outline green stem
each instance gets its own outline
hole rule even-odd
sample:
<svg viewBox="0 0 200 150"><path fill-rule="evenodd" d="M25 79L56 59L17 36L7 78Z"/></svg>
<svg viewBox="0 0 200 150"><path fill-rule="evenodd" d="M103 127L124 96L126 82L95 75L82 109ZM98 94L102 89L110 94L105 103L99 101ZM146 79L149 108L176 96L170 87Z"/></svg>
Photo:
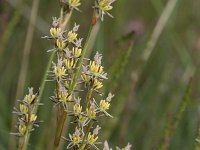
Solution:
<svg viewBox="0 0 200 150"><path fill-rule="evenodd" d="M88 135L90 130L94 123L94 121L92 121L92 123L91 121L87 127L85 134L83 138L83 142L80 147L80 150L84 150L84 149L86 145L84 142L86 139Z"/></svg>
<svg viewBox="0 0 200 150"><path fill-rule="evenodd" d="M55 138L54 143L54 149L57 149L59 144L62 131L67 114L66 113L62 107L60 107L59 109L58 107L57 121L57 125ZM53 52L50 57L46 68L45 73L43 77L42 82L40 88L40 94L38 98L38 102L40 102L42 95L44 91L44 89L46 82L45 82L48 76L48 71L50 70L51 64L54 58L56 52ZM61 12L60 15L61 21L60 25L62 29L63 30L64 30L71 16L71 11L63 17L63 8L61 8ZM36 106L35 111L36 113L38 108Z"/></svg>
<svg viewBox="0 0 200 150"><path fill-rule="evenodd" d="M72 92L75 87L76 83L76 79L79 74L82 63L87 49L88 49L88 44L90 40L91 36L94 26L95 25L91 25L91 27L90 27L88 35L84 46L82 54L78 62L77 67L74 73L74 77L73 78L72 83L69 90L70 91Z"/></svg>
<svg viewBox="0 0 200 150"><path fill-rule="evenodd" d="M48 71L50 70L51 64L54 58L56 52L52 52L50 57L48 61L47 67L46 68L45 73L42 79L42 81L40 87L40 93L38 97L38 102L40 102L42 95L44 91L44 88L46 84L46 80L48 75ZM62 26L62 30L65 30L65 28L67 24L68 23L72 13L71 11L67 13L64 17L65 18L61 20L63 21L59 24L62 24L59 26ZM63 15L63 8L61 8L61 12L60 15ZM36 107L35 110L36 113L38 108L38 107ZM59 16L62 18L63 18L63 16Z"/></svg>

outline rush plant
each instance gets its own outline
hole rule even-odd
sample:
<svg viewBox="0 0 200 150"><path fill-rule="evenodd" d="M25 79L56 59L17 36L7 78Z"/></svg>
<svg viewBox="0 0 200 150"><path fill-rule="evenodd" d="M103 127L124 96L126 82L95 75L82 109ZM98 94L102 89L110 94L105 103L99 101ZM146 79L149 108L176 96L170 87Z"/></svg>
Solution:
<svg viewBox="0 0 200 150"><path fill-rule="evenodd" d="M45 85L45 81L52 81L55 85L54 92L50 98L57 110L56 119L57 120L56 127L56 131L54 139L53 149L58 149L61 139L64 139L67 143L67 149L79 150L92 149L100 149L102 142L99 142L99 132L101 128L99 122L102 117L114 117L109 113L109 109L112 105L111 101L114 96L111 92L106 96L101 90L104 84L104 80L108 79L107 74L102 64L102 55L97 52L92 59L84 57L87 50L96 25L104 20L105 15L112 16L109 12L113 8L112 3L116 0L94 0L93 13L89 31L86 40L79 38L78 33L79 25L75 23L71 29L66 29L68 22L73 10L80 10L78 6L82 5L80 0L63 0L59 2L61 3L60 17L53 17L52 25L49 31L49 35L42 37L51 41L54 47L46 52L52 53L40 88L40 92L33 94L33 89L29 88L29 94L21 101L19 101L19 111L16 107L14 112L19 116L17 126L18 132L14 134L20 136L19 145L19 149L26 150L28 144L31 130L32 132L35 126L38 127L37 116L36 116L38 105L40 105L40 101ZM66 121L71 122L70 132L63 136L65 134L63 129ZM104 142L103 146L103 150L111 150L107 142ZM129 144L121 150L131 150L131 145ZM116 146L116 150L120 150L120 148Z"/></svg>

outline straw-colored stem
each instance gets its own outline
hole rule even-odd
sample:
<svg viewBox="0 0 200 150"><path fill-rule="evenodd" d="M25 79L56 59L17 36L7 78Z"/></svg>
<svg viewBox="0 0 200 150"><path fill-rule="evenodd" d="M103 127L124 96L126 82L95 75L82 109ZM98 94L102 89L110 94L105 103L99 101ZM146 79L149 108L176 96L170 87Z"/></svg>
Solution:
<svg viewBox="0 0 200 150"><path fill-rule="evenodd" d="M22 58L20 71L19 76L18 82L17 86L16 99L22 95L24 87L27 71L28 63L30 55L31 48L33 39L34 32L34 28L35 29L33 24L35 24L37 17L38 10L39 4L39 0L34 0L36 1L33 1L30 19L27 32L25 43L23 51L23 55Z"/></svg>
<svg viewBox="0 0 200 150"><path fill-rule="evenodd" d="M27 32L26 39L24 47L22 59L20 72L19 75L18 83L17 88L16 98L21 97L21 96L23 92L24 85L25 83L26 75L28 64L29 57L32 44L33 35L34 31L34 27L33 24L35 24L37 17L38 9L40 0L36 0L34 1L33 2L33 7L32 7L30 19ZM29 133L28 131L22 139L23 140L25 141L22 141L23 144L19 144L21 150L26 150L28 145L30 135L30 131ZM21 141L21 140L19 141L20 143ZM29 126L28 127L29 129Z"/></svg>
<svg viewBox="0 0 200 150"><path fill-rule="evenodd" d="M172 13L173 12L176 5L178 1L179 0L169 0L160 17L154 29L149 41L147 43L146 50L145 48L144 52L142 56L142 59L144 62L148 60L159 39L160 36L163 31L163 30L165 27Z"/></svg>
<svg viewBox="0 0 200 150"><path fill-rule="evenodd" d="M58 109L57 116L57 122L56 133L54 143L54 149L57 149L59 145L61 136L62 134L63 127L67 116L67 114L63 107L59 107Z"/></svg>
<svg viewBox="0 0 200 150"><path fill-rule="evenodd" d="M13 6L13 8L18 10L20 17L24 17L22 18L25 19L28 21L30 20L31 8L29 5L22 1L25 1L23 0L4 0L7 1L9 3L12 8ZM43 34L46 34L48 29L47 27L49 26L49 23L42 18L43 17L37 16L37 20L34 24L35 28ZM20 3L20 7L18 6ZM6 28L7 30L9 29L7 28Z"/></svg>

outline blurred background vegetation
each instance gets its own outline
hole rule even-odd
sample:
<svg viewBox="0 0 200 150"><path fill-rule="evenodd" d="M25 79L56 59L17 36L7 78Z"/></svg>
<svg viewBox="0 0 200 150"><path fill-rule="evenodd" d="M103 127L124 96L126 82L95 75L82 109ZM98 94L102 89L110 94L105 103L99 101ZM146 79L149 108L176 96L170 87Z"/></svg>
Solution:
<svg viewBox="0 0 200 150"><path fill-rule="evenodd" d="M103 54L103 62L109 78L104 87L105 93L112 91L115 95L113 102L111 113L115 118L101 121L102 128L101 133L102 140L107 139L112 146L117 145L124 146L128 141L132 144L135 150L147 150L164 149L167 145L169 150L195 150L194 143L200 123L199 113L200 95L200 14L200 1L196 0L117 0L114 4L114 8L112 14L115 18L113 19L106 17L104 21L99 28L97 37L92 44L87 55L92 57L96 50ZM40 0L29 1L27 0L0 0L0 150L9 149L10 134L12 127L12 112L16 99L22 99L24 94L27 92L27 87L39 88L46 66L50 55L45 51L52 47L47 40L40 39L44 35L48 35L51 22L51 17L59 14L60 7L58 1ZM39 108L39 118L44 121L36 131L32 135L30 142L29 148L34 150L47 149L51 149L55 123L55 111L48 97L52 95L54 84L47 82L42 99L44 105ZM81 12L74 12L71 21L72 26L74 21L81 25L80 30L80 37L86 37L88 30L91 16L93 0L82 1ZM192 78L193 84L188 84ZM32 9L33 16L29 17ZM130 42L134 42L133 47ZM36 20L33 19L36 14Z"/></svg>

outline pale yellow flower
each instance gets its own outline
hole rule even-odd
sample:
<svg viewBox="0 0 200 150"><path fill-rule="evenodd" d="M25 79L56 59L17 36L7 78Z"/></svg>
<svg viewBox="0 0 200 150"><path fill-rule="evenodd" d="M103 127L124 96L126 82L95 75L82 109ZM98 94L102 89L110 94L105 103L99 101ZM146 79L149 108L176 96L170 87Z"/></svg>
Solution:
<svg viewBox="0 0 200 150"><path fill-rule="evenodd" d="M96 117L96 113L95 108L91 106L89 109L87 107L86 111L87 115L90 119L94 119Z"/></svg>
<svg viewBox="0 0 200 150"><path fill-rule="evenodd" d="M97 141L98 137L99 136L94 137L96 136L90 132L89 133L87 137L87 142L91 145L95 143Z"/></svg>
<svg viewBox="0 0 200 150"><path fill-rule="evenodd" d="M28 107L26 105L22 104L21 104L20 104L19 108L20 106L20 111L25 114L28 113Z"/></svg>
<svg viewBox="0 0 200 150"><path fill-rule="evenodd" d="M54 66L54 68L53 72L57 77L61 77L66 75L66 71L65 67L61 66L63 67L58 66Z"/></svg>
<svg viewBox="0 0 200 150"><path fill-rule="evenodd" d="M74 41L77 37L77 33L75 33L75 32L71 30L71 31L68 32L67 37L68 42L70 42Z"/></svg>
<svg viewBox="0 0 200 150"><path fill-rule="evenodd" d="M73 47L72 50L72 52L73 56L77 58L81 56L82 49L77 47Z"/></svg>
<svg viewBox="0 0 200 150"><path fill-rule="evenodd" d="M67 69L70 70L72 69L75 63L74 59L64 59L64 63Z"/></svg>
<svg viewBox="0 0 200 150"><path fill-rule="evenodd" d="M82 110L82 106L78 103L76 103L73 108L74 114L76 115L80 114Z"/></svg>
<svg viewBox="0 0 200 150"><path fill-rule="evenodd" d="M105 111L109 109L110 105L110 103L109 102L105 100L101 100L99 105L100 109L100 110Z"/></svg>
<svg viewBox="0 0 200 150"><path fill-rule="evenodd" d="M75 8L81 5L80 0L68 0L68 2L70 6Z"/></svg>
<svg viewBox="0 0 200 150"><path fill-rule="evenodd" d="M89 67L89 71L94 74L101 74L103 72L103 68L100 64L99 66L95 61L90 61Z"/></svg>
<svg viewBox="0 0 200 150"><path fill-rule="evenodd" d="M20 134L23 135L25 134L27 129L26 125L22 124L24 125L20 124L18 129Z"/></svg>
<svg viewBox="0 0 200 150"><path fill-rule="evenodd" d="M93 82L92 86L93 88L98 90L99 89L103 87L103 86L102 82L98 81L98 79L94 79Z"/></svg>
<svg viewBox="0 0 200 150"><path fill-rule="evenodd" d="M65 43L61 38L60 38L56 40L56 44L59 49L64 49L66 44Z"/></svg>

